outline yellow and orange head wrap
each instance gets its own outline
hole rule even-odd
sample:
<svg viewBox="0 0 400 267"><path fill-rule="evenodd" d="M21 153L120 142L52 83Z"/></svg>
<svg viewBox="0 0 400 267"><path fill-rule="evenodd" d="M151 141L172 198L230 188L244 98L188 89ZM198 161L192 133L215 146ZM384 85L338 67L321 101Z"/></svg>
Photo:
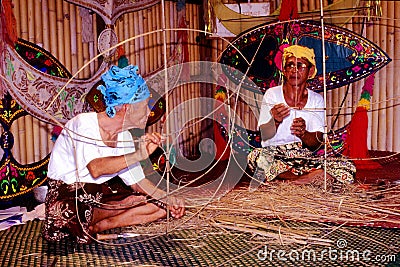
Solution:
<svg viewBox="0 0 400 267"><path fill-rule="evenodd" d="M306 59L315 67L314 69L314 73L311 74L309 78L311 79L315 77L317 73L317 69L315 59L315 54L313 49L311 48L306 47L298 45L293 45L285 48L283 54L283 66L285 66L286 60L291 57L302 58Z"/></svg>

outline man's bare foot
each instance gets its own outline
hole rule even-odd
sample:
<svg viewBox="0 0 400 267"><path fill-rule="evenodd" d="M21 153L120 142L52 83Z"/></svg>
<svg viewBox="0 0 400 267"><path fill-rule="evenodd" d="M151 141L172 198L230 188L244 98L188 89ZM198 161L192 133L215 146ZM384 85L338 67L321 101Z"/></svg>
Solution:
<svg viewBox="0 0 400 267"><path fill-rule="evenodd" d="M324 183L325 177L324 170L320 169L316 170L307 174L299 176L299 178L294 180L293 181L294 184L302 185L306 184L321 185L321 187ZM334 180L334 178L328 174L326 174L327 184L329 184L333 182Z"/></svg>
<svg viewBox="0 0 400 267"><path fill-rule="evenodd" d="M296 175L290 172L285 172L279 175L278 178L289 182L293 184L299 185L312 184L322 184L324 180L324 170L320 169L314 171L307 174L301 175ZM328 173L327 176L327 181L332 181L333 179Z"/></svg>

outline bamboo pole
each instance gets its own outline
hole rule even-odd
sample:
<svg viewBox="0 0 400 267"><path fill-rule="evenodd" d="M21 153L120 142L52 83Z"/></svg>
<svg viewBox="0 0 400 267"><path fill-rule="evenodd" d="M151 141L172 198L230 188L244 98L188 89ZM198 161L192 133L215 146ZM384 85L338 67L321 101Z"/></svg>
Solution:
<svg viewBox="0 0 400 267"><path fill-rule="evenodd" d="M56 5L57 33L57 51L58 51L55 55L61 63L66 67L65 60L64 37L64 28L63 7L63 1L61 0L56 0Z"/></svg>
<svg viewBox="0 0 400 267"><path fill-rule="evenodd" d="M387 99L386 92L386 88L387 68L382 68L379 72L380 79L378 81L378 90L376 91L379 95L380 104L378 105L379 109L378 114L378 128L379 132L378 137L378 147L377 145L378 150L386 151L387 149L386 145L388 132L387 125L386 120L387 122L387 103L385 100ZM387 46L386 32L387 32L386 22L377 23L376 29L379 37L377 43L381 47L386 50ZM384 4L384 2L381 3Z"/></svg>
<svg viewBox="0 0 400 267"><path fill-rule="evenodd" d="M167 14L169 10L169 15L166 27L170 29L172 28L176 28L176 24L173 22L176 22L174 11L176 10L176 5L171 1L170 3L169 1L167 2L169 7L167 12L166 12ZM167 33L167 36L170 36L169 41L167 37L168 44L167 53L171 54L173 51L174 50L177 38L176 37L176 31L170 31L168 35ZM168 59L168 54L167 57Z"/></svg>
<svg viewBox="0 0 400 267"><path fill-rule="evenodd" d="M70 45L71 67L71 73L75 74L78 70L78 58L77 60L78 51L77 53L78 47L77 41L78 37L78 33L79 29L78 28L77 19L79 20L80 18L78 12L75 11L77 7L73 5L69 5L70 23L70 37L69 39L71 43Z"/></svg>
<svg viewBox="0 0 400 267"><path fill-rule="evenodd" d="M26 142L26 134L25 121L24 117L20 118L16 121L16 122L18 126L18 141L20 156L20 161L18 161L22 164L26 164L27 163Z"/></svg>
<svg viewBox="0 0 400 267"><path fill-rule="evenodd" d="M24 120L21 122L25 124L25 136L24 134L25 139L26 159L25 163L33 163L34 161L34 142L31 140L34 140L33 131L33 117L29 115L25 116L24 115Z"/></svg>
<svg viewBox="0 0 400 267"><path fill-rule="evenodd" d="M339 111L338 107L339 107L340 102L339 98L340 88L339 88L335 90L332 90L332 105L335 109L333 111L333 115L335 116L339 116L336 123L335 128L341 128L340 117L342 117L341 113L344 111Z"/></svg>
<svg viewBox="0 0 400 267"><path fill-rule="evenodd" d="M20 146L19 139L20 141L19 134L19 124L17 119L12 125L11 124L10 130L14 135L14 141L15 139L14 145L11 150L12 153L17 162L21 162L21 155ZM3 126L2 128L1 126L1 131L4 132ZM4 152L3 149L2 152Z"/></svg>
<svg viewBox="0 0 400 267"><path fill-rule="evenodd" d="M83 63L85 64L90 61L91 57L90 50L90 44L88 43L82 43L83 51L82 50L83 58ZM89 77L91 74L91 69L89 68L85 68L82 70L83 76L84 77ZM96 44L96 48L97 50L97 46Z"/></svg>
<svg viewBox="0 0 400 267"><path fill-rule="evenodd" d="M40 1L35 1L34 4L34 11L35 31L35 35L34 40L35 38L35 43L41 47L43 47L43 27L42 18L43 16L41 15L42 7L43 3L39 2Z"/></svg>
<svg viewBox="0 0 400 267"><path fill-rule="evenodd" d="M13 1L14 5L13 12L15 17L16 17L17 22L16 24L18 37L22 37L22 29L21 31L20 21L22 17L21 10L21 4L19 0L15 0Z"/></svg>
<svg viewBox="0 0 400 267"><path fill-rule="evenodd" d="M78 70L84 65L83 47L82 34L82 18L80 15L79 7L76 13L77 14L76 25L76 46L77 62L76 62ZM78 78L82 79L84 76L83 72L81 72L78 74Z"/></svg>
<svg viewBox="0 0 400 267"><path fill-rule="evenodd" d="M134 43L134 58L135 65L140 65L140 57L141 59L140 52L140 39L142 38L135 38ZM134 32L135 36L138 36L140 33L139 22L140 18L139 17L139 12L134 12Z"/></svg>
<svg viewBox="0 0 400 267"><path fill-rule="evenodd" d="M329 90L327 93L327 98L326 96L327 101L326 101L325 105L327 108L327 120L328 130L332 128L331 127L333 122L334 116L333 118L334 110L331 108L333 107L332 102L332 90Z"/></svg>
<svg viewBox="0 0 400 267"><path fill-rule="evenodd" d="M164 18L161 18L161 4L157 4L156 6L155 4L156 12L156 17L160 19L157 19L156 21L156 29L158 30L162 29L161 23ZM158 55L162 55L162 33L160 32L159 31L156 35L157 50ZM163 65L162 58L164 57L160 56L157 56L157 68L159 68Z"/></svg>
<svg viewBox="0 0 400 267"><path fill-rule="evenodd" d="M399 79L394 79L393 84L393 94L396 98L393 117L394 117L394 124L393 129L397 134L400 130L400 98L399 100L400 92L400 84ZM400 34L399 27L400 29L400 24L398 20L395 21L394 38L394 43L396 44L394 48L394 59L398 59L393 61L394 75L400 73L400 65L398 60L400 57L400 46L399 48L400 40ZM393 151L400 152L400 139L398 134L393 136L394 140L394 147ZM400 2L394 2L394 7L396 18L397 20L400 15Z"/></svg>
<svg viewBox="0 0 400 267"><path fill-rule="evenodd" d="M119 41L120 43L120 41L129 39L130 35L131 28L134 26L130 24L130 19L129 21L130 14L125 14L123 17L124 22L123 35ZM124 44L123 47L128 59L129 59L129 54L130 43L132 43L132 41L131 41ZM119 54L118 57L120 56ZM131 62L133 61L128 61Z"/></svg>
<svg viewBox="0 0 400 267"><path fill-rule="evenodd" d="M32 162L35 162L41 159L40 156L40 135L39 120L33 117L32 118L32 136L30 141L28 140L26 141L32 143L33 151L32 158Z"/></svg>
<svg viewBox="0 0 400 267"><path fill-rule="evenodd" d="M55 0L49 0L48 4L49 16L49 27L50 31L49 36L50 51L54 56L58 55L57 38L56 39L57 33L57 18L56 5Z"/></svg>
<svg viewBox="0 0 400 267"><path fill-rule="evenodd" d="M47 129L47 124L43 122L39 121L39 149L40 154L39 155L39 159L41 159L43 158L50 152L48 148L49 147L48 143L50 142L50 138Z"/></svg>
<svg viewBox="0 0 400 267"><path fill-rule="evenodd" d="M299 11L305 12L303 11L308 11L308 3L309 5L308 1L309 2L308 0L303 0L305 1L298 0L298 4L299 10L297 11L301 12Z"/></svg>
<svg viewBox="0 0 400 267"><path fill-rule="evenodd" d="M71 33L71 24L70 26L71 15L69 12L69 3L63 0L62 4L63 20L62 19L63 25L63 31L64 37L62 41L63 42L64 62L64 66L69 70L71 70L72 65L71 64L71 38L75 38L77 36L72 36Z"/></svg>
<svg viewBox="0 0 400 267"><path fill-rule="evenodd" d="M195 142L196 130L196 124L195 113L196 115L195 106L193 105L189 105L189 116L188 121L192 122L191 123L191 126L189 130L189 150L190 156L193 156L194 154ZM195 87L197 83L192 83L188 84L190 92L190 94L188 97L187 101L196 98L195 91Z"/></svg>
<svg viewBox="0 0 400 267"><path fill-rule="evenodd" d="M309 11L314 10L316 9L316 4L315 3L316 1L310 0L309 2L308 0L308 10L311 10ZM318 0L317 1L319 2Z"/></svg>
<svg viewBox="0 0 400 267"><path fill-rule="evenodd" d="M35 43L35 23L33 11L33 1L31 0L27 0L27 12L28 18L27 16L28 28L28 40L31 42Z"/></svg>
<svg viewBox="0 0 400 267"><path fill-rule="evenodd" d="M125 39L125 29L128 29L128 24L127 26L128 20L125 19L125 16L122 16L116 21L115 26L115 31L117 35L118 41L121 41ZM115 60L117 60L117 54L114 54Z"/></svg>
<svg viewBox="0 0 400 267"><path fill-rule="evenodd" d="M130 63L136 65L135 52L135 40L132 40L128 43L127 48L125 51L126 55L129 60ZM135 26L134 13L132 12L128 14L127 18L129 26L128 33L128 38L134 37L135 35Z"/></svg>
<svg viewBox="0 0 400 267"><path fill-rule="evenodd" d="M97 46L98 48L98 42L97 38L98 34L97 25L97 18L96 14L93 14L92 17L92 25L93 39L94 41L87 44L89 54L89 58L91 59L98 55L98 51ZM85 76L88 77L94 75L94 74L97 70L99 67L99 62L97 59L90 64L90 67L88 73L89 76Z"/></svg>
<svg viewBox="0 0 400 267"><path fill-rule="evenodd" d="M150 58L149 43L149 39L148 35L147 35L143 37L143 46L141 50L142 57L143 59L143 63L141 67L145 74L150 72ZM148 17L147 10L140 10L142 19L141 24L141 33L147 33L148 31Z"/></svg>
<svg viewBox="0 0 400 267"><path fill-rule="evenodd" d="M389 2L383 1L382 6L383 10L387 10L388 14L387 15L389 19L387 22L386 37L387 41L386 42L386 50L390 57L393 58L393 53L395 45L394 42L394 30L395 32L394 23L395 16L394 9L394 2ZM394 104L393 100L389 100L391 101L386 102L387 110L386 108L387 113L387 117L386 124L387 124L386 151L394 151L394 144L393 139L396 138L396 134L394 134L394 122L395 120L393 112L394 109L393 104ZM387 74L387 85L385 88L386 92L386 96L388 99L392 99L394 95L393 94L394 75L393 68L393 64L389 64L386 68Z"/></svg>
<svg viewBox="0 0 400 267"><path fill-rule="evenodd" d="M147 65L146 62L147 59L146 54L146 49L144 37L140 37L139 40L139 55L140 55L138 64L142 74L148 73L146 66ZM138 24L139 28L139 34L145 33L144 32L144 21L143 10L139 10L141 11L138 11L138 17L139 19Z"/></svg>
<svg viewBox="0 0 400 267"><path fill-rule="evenodd" d="M29 38L28 19L27 1L25 0L20 0L20 13L21 19L20 23L21 35L20 37L25 40L28 40Z"/></svg>
<svg viewBox="0 0 400 267"><path fill-rule="evenodd" d="M147 52L148 50L148 64L149 72L153 71L154 70L155 54L154 56L155 51L154 49L155 43L154 45L153 38L154 34L149 34L148 36L147 34L148 44L146 47ZM147 26L145 23L145 32L148 33L152 31L153 18L153 14L152 9L151 7L144 12L146 12L147 22Z"/></svg>
<svg viewBox="0 0 400 267"><path fill-rule="evenodd" d="M47 50L47 51L51 51L50 44L49 35L50 37L49 15L48 0L42 0L42 6L41 13L44 14L48 14L45 16L41 16L42 20L42 29L41 27L42 36L43 48Z"/></svg>

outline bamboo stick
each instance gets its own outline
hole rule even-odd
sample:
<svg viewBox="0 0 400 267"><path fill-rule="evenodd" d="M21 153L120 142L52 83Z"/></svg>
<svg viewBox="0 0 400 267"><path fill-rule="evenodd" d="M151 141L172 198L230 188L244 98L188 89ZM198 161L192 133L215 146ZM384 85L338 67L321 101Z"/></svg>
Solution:
<svg viewBox="0 0 400 267"><path fill-rule="evenodd" d="M150 60L149 41L149 36L147 35L146 34L143 38L143 46L141 52L143 60L142 71L143 69L144 73L149 73L150 71ZM141 10L141 14L142 19L141 24L141 32L143 33L147 33L148 31L148 14L147 10Z"/></svg>
<svg viewBox="0 0 400 267"><path fill-rule="evenodd" d="M400 102L399 98L400 94L400 84L399 79L394 79L393 84L393 95L398 98L395 100L394 112L393 116L394 118L393 132L394 130L397 134L400 130ZM400 24L398 20L395 21L394 36L394 43L396 44L394 48L394 59L399 59L400 57L400 49L398 44L400 44L400 32L399 30ZM400 152L400 138L394 134L393 141L394 143L393 147L393 151ZM394 2L395 7L394 7L396 19L398 19L400 15L400 2ZM400 65L398 60L393 62L394 74L400 73Z"/></svg>
<svg viewBox="0 0 400 267"><path fill-rule="evenodd" d="M55 0L49 0L48 4L49 16L49 27L50 31L49 36L50 51L53 55L57 57L58 53L57 40L56 35L57 37L57 18L56 5Z"/></svg>
<svg viewBox="0 0 400 267"><path fill-rule="evenodd" d="M56 0L56 12L57 24L56 22L57 28L57 52L59 53L55 54L55 55L61 63L66 67L65 60L64 37L64 28L63 7L63 1L61 0Z"/></svg>
<svg viewBox="0 0 400 267"><path fill-rule="evenodd" d="M299 11L303 12L308 11L308 2L309 2L308 0L302 1L298 0L298 4L299 10L297 11L301 12Z"/></svg>
<svg viewBox="0 0 400 267"><path fill-rule="evenodd" d="M135 53L135 40L131 40L128 44L126 49L125 52L128 59L131 64L136 64ZM134 37L135 35L135 28L134 13L132 12L130 13L129 13L127 18L129 26L128 34L128 38Z"/></svg>
<svg viewBox="0 0 400 267"><path fill-rule="evenodd" d="M17 21L17 23L16 24L18 37L22 37L22 32L20 22L22 18L21 9L21 4L19 0L15 0L13 1L14 5L13 12L15 17Z"/></svg>
<svg viewBox="0 0 400 267"><path fill-rule="evenodd" d="M21 0L19 1L20 5L20 13L21 19L20 23L21 35L20 37L25 40L27 40L29 39L28 18L27 1L25 0Z"/></svg>
<svg viewBox="0 0 400 267"><path fill-rule="evenodd" d="M88 47L89 55L90 59L93 58L98 55L98 39L97 41L98 32L97 27L98 23L97 22L97 18L96 14L93 14L92 17L92 29L94 42L89 42ZM98 60L94 61L90 64L90 66L89 75L92 76L96 72L100 65Z"/></svg>
<svg viewBox="0 0 400 267"><path fill-rule="evenodd" d="M42 36L43 48L47 50L47 51L51 51L50 44L49 35L50 37L49 15L48 0L42 0L42 6L41 13L44 14L48 14L45 16L41 16L42 20L42 29L41 27Z"/></svg>
<svg viewBox="0 0 400 267"><path fill-rule="evenodd" d="M166 12L165 13L167 16L166 25L167 29L176 28L176 24L174 23L176 20L176 16L174 16L174 12L176 9L176 5L172 2L167 1L166 6L169 6ZM167 45L168 43L167 50L167 57L168 59L168 55L172 53L174 49L176 42L176 31L169 31L169 35L167 32Z"/></svg>
<svg viewBox="0 0 400 267"><path fill-rule="evenodd" d="M63 28L64 40L62 41L64 45L63 47L64 51L64 55L65 61L64 65L67 69L71 71L72 67L71 54L71 38L76 38L76 35L72 36L71 33L71 23L70 25L71 16L69 8L69 3L65 1L64 0L62 4L63 8L62 10L63 12Z"/></svg>
<svg viewBox="0 0 400 267"><path fill-rule="evenodd" d="M155 55L153 54L155 53L154 49L153 36L155 34L150 34L146 36L148 44L146 47L146 49L148 52L148 69L150 73L154 68ZM144 23L148 22L145 25L145 33L148 33L152 31L153 16L152 9L151 7L145 11L147 20Z"/></svg>
<svg viewBox="0 0 400 267"><path fill-rule="evenodd" d="M130 22L129 18L129 14L125 14L123 17L124 24L123 31L123 36L122 34L118 41L120 42L121 41L129 39L130 35L130 30L133 25L130 24L129 22ZM125 51L128 56L129 54L129 47L131 42L128 42L123 45L124 51ZM129 56L126 57L129 59ZM118 57L121 55L117 55Z"/></svg>
<svg viewBox="0 0 400 267"><path fill-rule="evenodd" d="M196 155L197 141L197 128L198 122L197 115L198 113L196 109L196 105L194 104L190 106L192 107L191 115L192 113L191 118L193 122L192 124L191 137L192 144L191 145L191 155L192 157ZM196 102L198 97L197 94L197 89L198 83L192 83L191 85L192 91L191 95L191 99L196 99Z"/></svg>
<svg viewBox="0 0 400 267"><path fill-rule="evenodd" d="M32 117L32 140L29 141L33 144L33 161L31 162L35 162L41 159L40 154L40 134L39 121L35 118Z"/></svg>
<svg viewBox="0 0 400 267"><path fill-rule="evenodd" d="M78 8L76 14L77 14L76 25L76 52L77 62L76 62L78 70L84 65L83 47L82 34L82 18L80 14L79 8L77 7ZM78 78L83 79L84 77L83 71L78 74Z"/></svg>
<svg viewBox="0 0 400 267"><path fill-rule="evenodd" d="M200 120L204 118L198 118L197 116L196 120L195 135L196 138L195 143L196 148L197 148L195 151L196 154L198 150L199 152L200 147L201 135L201 127L202 123ZM203 104L199 101L196 101L195 108L196 113L197 115L201 114L202 110L201 109L201 104ZM197 83L196 85L196 89L197 93L196 98L201 96L200 91L201 93L201 88L202 84L201 83Z"/></svg>
<svg viewBox="0 0 400 267"><path fill-rule="evenodd" d="M380 79L378 81L378 88L376 92L379 96L380 104L377 106L379 107L378 116L378 146L377 145L378 150L386 151L386 146L388 130L386 120L387 122L387 104L385 100L387 99L386 90L387 68L382 68L379 72ZM377 23L376 30L379 37L377 43L381 47L386 50L387 44L386 34L387 30L386 23Z"/></svg>
<svg viewBox="0 0 400 267"><path fill-rule="evenodd" d="M185 101L184 94L184 89L185 85L182 85L177 88L177 103L179 106L177 110L179 113L178 121L179 129L178 128L180 134L179 143L181 152L183 156L186 156L186 152L185 141L187 137L187 132L185 128L186 116L186 110L184 105L180 105Z"/></svg>
<svg viewBox="0 0 400 267"><path fill-rule="evenodd" d="M41 121L39 121L39 149L40 154L39 155L39 159L41 159L43 158L50 152L48 148L48 142L50 142L49 132L47 130L47 124Z"/></svg>
<svg viewBox="0 0 400 267"><path fill-rule="evenodd" d="M26 133L24 117L17 119L16 124L17 122L18 128L18 141L20 156L20 161L18 161L22 164L26 164L27 162L26 143Z"/></svg>
<svg viewBox="0 0 400 267"><path fill-rule="evenodd" d="M315 3L316 1L311 0L309 1L308 2L308 10L311 11L316 9L316 4Z"/></svg>
<svg viewBox="0 0 400 267"><path fill-rule="evenodd" d="M75 74L78 70L78 61L77 57L78 53L78 47L77 40L78 38L77 19L80 19L79 15L76 11L77 7L73 5L69 5L69 10L70 18L69 22L70 26L70 39L69 37L70 43L70 54L71 60L70 58L71 70L70 68L71 73Z"/></svg>
<svg viewBox="0 0 400 267"><path fill-rule="evenodd" d="M33 139L34 141L33 128L33 117L28 115L26 116L24 116L25 130L26 131L25 136L26 159L26 163L33 163L34 161L34 144Z"/></svg>
<svg viewBox="0 0 400 267"><path fill-rule="evenodd" d="M35 43L35 21L33 11L34 11L33 8L34 5L32 0L27 0L27 11L28 19L27 17L28 25L28 40L31 42Z"/></svg>
<svg viewBox="0 0 400 267"><path fill-rule="evenodd" d="M148 73L146 66L147 65L146 62L147 59L146 54L146 49L144 37L140 37L139 40L139 55L140 55L138 64L142 74L143 75L146 73ZM143 14L143 10L139 10L138 13L139 22L138 20L139 31L139 35L140 34L144 33L144 21L143 23L144 18Z"/></svg>
<svg viewBox="0 0 400 267"><path fill-rule="evenodd" d="M140 52L140 38L135 38L134 43L134 58L135 65L140 65L140 57L141 59ZM134 32L135 36L138 36L140 34L139 21L139 12L134 12Z"/></svg>
<svg viewBox="0 0 400 267"><path fill-rule="evenodd" d="M12 153L17 162L21 162L21 157L20 146L19 139L20 141L19 134L19 123L17 119L12 125L11 124L10 131L14 134L14 138L15 142L14 145L11 150ZM4 132L3 126L2 128L1 126L1 131ZM3 149L2 152L4 152Z"/></svg>
<svg viewBox="0 0 400 267"><path fill-rule="evenodd" d="M158 32L156 35L156 39L157 49L158 56L156 57L157 59L157 63L156 67L159 68L163 65L163 57L159 55L162 55L163 47L162 32ZM156 16L158 18L160 18L156 20L156 29L158 30L162 29L162 23L161 23L164 18L161 18L161 4L157 4L156 6L155 4Z"/></svg>
<svg viewBox="0 0 400 267"><path fill-rule="evenodd" d="M394 9L394 2L388 2L384 1L386 2L382 2L382 8L388 12L387 17L388 15L389 20L387 21L386 34L386 50L390 57L394 59L393 54L395 48L394 37L394 30L395 32L394 23L395 16ZM395 119L394 114L394 100L389 100L386 104L387 117L386 124L387 129L386 144L386 151L394 151L394 140L392 140L398 136L395 134L394 123ZM393 96L394 87L393 89L395 71L393 73L393 64L389 64L386 68L387 74L387 78L385 90L387 99L392 99L394 95Z"/></svg>
<svg viewBox="0 0 400 267"><path fill-rule="evenodd" d="M35 33L35 38L34 36L35 43L41 47L43 47L43 30L42 32L43 27L42 18L43 16L41 15L42 7L43 3L36 1L35 0L33 11L34 9Z"/></svg>
<svg viewBox="0 0 400 267"><path fill-rule="evenodd" d="M83 48L83 63L85 64L90 61L91 57L90 50L90 43L84 43L82 44ZM84 68L82 72L83 72L83 77L89 77L91 74L91 69L89 68ZM96 48L97 50L97 46L96 44ZM96 43L97 45L97 40ZM97 39L96 37L95 39ZM98 54L97 52L96 54Z"/></svg>

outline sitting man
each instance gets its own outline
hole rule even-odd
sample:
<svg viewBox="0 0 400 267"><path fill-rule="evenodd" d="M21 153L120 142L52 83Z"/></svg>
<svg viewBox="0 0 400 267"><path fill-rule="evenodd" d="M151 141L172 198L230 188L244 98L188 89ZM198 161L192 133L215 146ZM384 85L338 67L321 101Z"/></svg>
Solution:
<svg viewBox="0 0 400 267"><path fill-rule="evenodd" d="M149 112L148 103L150 92L143 78L137 74L138 68L131 65L121 69L113 65L109 71L102 76L105 86L98 87L105 99L106 111L98 113L92 112L80 114L68 121L57 140L52 151L48 169L48 180L49 188L45 203L46 210L44 227L42 232L45 239L49 241L58 241L68 236L72 236L79 243L88 243L92 241L92 234L105 230L120 227L151 222L166 216L165 205L173 218L181 218L184 214L184 205L182 200L168 195L145 177L140 161L145 160L161 143L161 136L157 133L146 133L139 141L139 145L135 147L135 142L128 130L135 128L145 128ZM153 200L159 200L157 205L147 200L150 195Z"/></svg>
<svg viewBox="0 0 400 267"><path fill-rule="evenodd" d="M353 163L345 159L331 158L325 164L323 158L317 157L312 153L323 147L324 117L324 101L321 95L307 88L307 81L315 76L317 72L314 51L306 47L295 45L284 48L283 57L283 85L278 86L268 89L263 98L258 125L260 130L263 148L253 150L249 155L249 166L254 171L260 171L267 181L271 181L275 178L289 180L299 184L309 183L325 177L322 168L326 167L328 178L343 183L353 183L356 168Z"/></svg>

